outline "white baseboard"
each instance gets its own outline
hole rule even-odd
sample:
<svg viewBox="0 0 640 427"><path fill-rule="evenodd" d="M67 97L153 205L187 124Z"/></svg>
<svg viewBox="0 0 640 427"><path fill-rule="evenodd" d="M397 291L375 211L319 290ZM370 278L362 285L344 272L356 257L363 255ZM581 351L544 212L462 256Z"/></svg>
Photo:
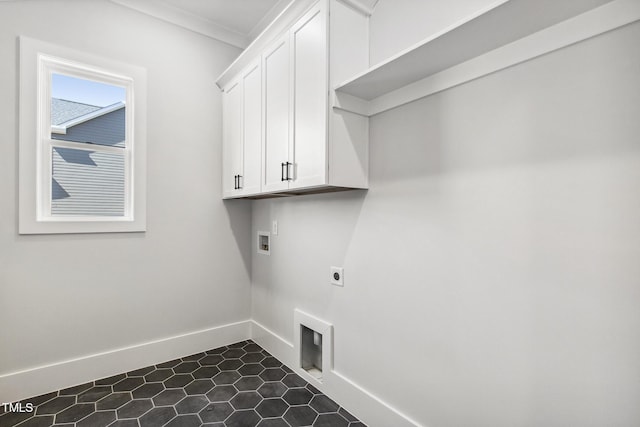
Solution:
<svg viewBox="0 0 640 427"><path fill-rule="evenodd" d="M251 337L251 320L238 322L215 327L108 351L6 374L0 375L0 402L12 402L129 371L248 339Z"/></svg>
<svg viewBox="0 0 640 427"><path fill-rule="evenodd" d="M106 377L248 339L252 339L294 371L300 372L293 344L252 319L210 328L127 347L121 348L6 374L0 375L0 402L13 402ZM420 425L370 392L335 370L323 374L323 382L319 384L314 382L314 386L340 403L348 411L371 427L421 427Z"/></svg>
<svg viewBox="0 0 640 427"><path fill-rule="evenodd" d="M340 403L345 409L371 427L422 427L421 425L382 400L378 397L335 370L323 374L323 380L321 384L313 383L318 389ZM298 374L301 370L298 363L293 344L254 320L251 320L251 336L254 341Z"/></svg>

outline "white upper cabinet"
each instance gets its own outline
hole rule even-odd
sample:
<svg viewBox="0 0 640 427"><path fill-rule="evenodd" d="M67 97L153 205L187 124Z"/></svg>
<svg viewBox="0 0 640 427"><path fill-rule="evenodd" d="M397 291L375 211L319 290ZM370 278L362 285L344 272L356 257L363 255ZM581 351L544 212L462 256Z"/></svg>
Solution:
<svg viewBox="0 0 640 427"><path fill-rule="evenodd" d="M289 41L288 34L275 42L263 55L264 85L264 103L263 107L264 119L264 141L262 149L262 156L263 174L262 191L269 192L283 190L289 188L285 170L289 161L290 133L290 107L291 103L290 96L290 58Z"/></svg>
<svg viewBox="0 0 640 427"><path fill-rule="evenodd" d="M223 93L223 197L228 198L249 196L259 193L261 188L260 182L262 131L262 84L261 65L258 61L251 64Z"/></svg>
<svg viewBox="0 0 640 427"><path fill-rule="evenodd" d="M292 131L293 139L290 150L290 189L321 186L327 183L327 132L328 100L328 51L326 9L324 2L321 2L292 27L290 34L293 67L292 68L293 112Z"/></svg>
<svg viewBox="0 0 640 427"><path fill-rule="evenodd" d="M262 77L260 61L255 61L243 75L243 172L239 180L239 186L243 195L252 195L261 192L261 181L260 177L261 165L262 125Z"/></svg>
<svg viewBox="0 0 640 427"><path fill-rule="evenodd" d="M351 112L332 108L333 87L346 76L366 69L368 65L368 17L361 12L335 0L321 0L314 3L303 0L293 3L218 79L218 85L225 88L223 149L225 166L224 197L263 197L343 190L368 187L368 118ZM243 87L241 125L232 109L238 108L234 96L235 86L227 83L242 80L247 64L259 60L262 75L261 80L262 94L260 102L251 106L261 108L261 121L249 120L246 113L248 102L246 81ZM247 192L248 177L257 170L260 177L259 187ZM246 135L252 134L251 140L257 139L256 132L260 134L261 145L256 149L253 142L249 148ZM239 155L234 147L239 137L244 147ZM240 189L235 188L235 175L240 175ZM242 137L237 136L233 129L242 128ZM258 153L259 165L253 160ZM238 167L237 155L242 158Z"/></svg>
<svg viewBox="0 0 640 427"><path fill-rule="evenodd" d="M242 87L239 81L234 81L223 93L223 172L222 180L223 184L223 197L232 197L238 192L237 185L238 175L243 174L242 167L242 153L243 149L242 145Z"/></svg>

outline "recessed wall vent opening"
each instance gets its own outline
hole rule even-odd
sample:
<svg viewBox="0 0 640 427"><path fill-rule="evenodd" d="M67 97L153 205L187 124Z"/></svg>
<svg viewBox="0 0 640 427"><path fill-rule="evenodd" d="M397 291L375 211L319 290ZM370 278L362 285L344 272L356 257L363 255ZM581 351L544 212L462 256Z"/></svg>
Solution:
<svg viewBox="0 0 640 427"><path fill-rule="evenodd" d="M301 324L300 338L301 336L301 366L307 373L322 382L322 334L319 333Z"/></svg>
<svg viewBox="0 0 640 427"><path fill-rule="evenodd" d="M270 253L270 233L268 232L260 232L259 230L257 238L257 252L263 254L269 255Z"/></svg>
<svg viewBox="0 0 640 427"><path fill-rule="evenodd" d="M297 372L308 381L320 384L330 375L333 368L333 326L329 323L296 309L294 312L294 329L295 333L294 344L297 356Z"/></svg>

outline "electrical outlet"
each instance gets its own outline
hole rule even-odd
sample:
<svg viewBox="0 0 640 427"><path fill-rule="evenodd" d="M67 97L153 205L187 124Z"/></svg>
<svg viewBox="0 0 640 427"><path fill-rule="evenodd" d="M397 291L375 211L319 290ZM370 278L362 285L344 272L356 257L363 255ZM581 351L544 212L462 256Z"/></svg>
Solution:
<svg viewBox="0 0 640 427"><path fill-rule="evenodd" d="M344 273L343 268L339 267L332 267L334 266L330 267L330 282L332 285L339 286L344 286Z"/></svg>
<svg viewBox="0 0 640 427"><path fill-rule="evenodd" d="M272 221L272 235L278 235L278 222L279 221L276 220Z"/></svg>

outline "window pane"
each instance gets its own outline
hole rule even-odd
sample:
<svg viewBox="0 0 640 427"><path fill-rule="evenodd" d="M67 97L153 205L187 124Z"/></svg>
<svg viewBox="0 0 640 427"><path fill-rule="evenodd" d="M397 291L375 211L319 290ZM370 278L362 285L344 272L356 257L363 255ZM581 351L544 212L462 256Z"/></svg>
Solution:
<svg viewBox="0 0 640 427"><path fill-rule="evenodd" d="M103 153L77 149L55 147L52 153L52 167L53 165L51 215L124 216L124 153Z"/></svg>
<svg viewBox="0 0 640 427"><path fill-rule="evenodd" d="M125 111L126 89L122 87L54 73L51 82L51 138L62 140L120 147L125 147Z"/></svg>

